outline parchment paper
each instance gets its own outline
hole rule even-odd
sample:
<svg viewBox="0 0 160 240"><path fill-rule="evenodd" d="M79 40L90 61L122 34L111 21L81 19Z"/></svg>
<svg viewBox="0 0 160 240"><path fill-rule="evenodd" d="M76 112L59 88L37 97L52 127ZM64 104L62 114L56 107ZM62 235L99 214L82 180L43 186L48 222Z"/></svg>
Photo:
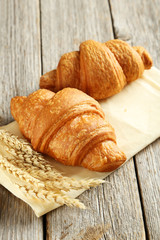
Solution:
<svg viewBox="0 0 160 240"><path fill-rule="evenodd" d="M117 142L119 146L125 153L128 160L137 153L160 136L160 71L153 66L150 70L146 70L141 78L128 85L118 94L100 102L101 105L105 113L106 118L112 125L115 129L117 138ZM35 213L38 217L60 206L52 202L46 202L38 200L28 199L16 186L17 179L0 168L0 184L1 184L16 196L20 198L31 206ZM91 178L104 178L112 173L99 173L90 171L81 167L71 167L65 166L46 156L58 170L63 172L66 176L70 176L78 179ZM17 122L13 122L1 128L8 130L15 135L22 137ZM79 196L84 190L78 191L73 190L69 194L70 196L75 197ZM0 154L3 147L1 143L0 150Z"/></svg>

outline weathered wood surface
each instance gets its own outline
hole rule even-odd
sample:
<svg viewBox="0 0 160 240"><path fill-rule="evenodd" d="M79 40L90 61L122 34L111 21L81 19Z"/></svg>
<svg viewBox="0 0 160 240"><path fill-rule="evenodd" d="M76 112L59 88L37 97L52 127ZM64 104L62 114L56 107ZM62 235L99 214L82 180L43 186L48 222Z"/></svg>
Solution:
<svg viewBox="0 0 160 240"><path fill-rule="evenodd" d="M141 210L139 200L139 195L137 189L137 183L134 170L134 166L133 161L128 161L124 167L118 170L113 174L106 179L107 183L101 186L96 189L92 189L84 193L80 196L80 200L84 202L89 209L82 211L78 209L70 209L65 206L47 214L47 239L63 239L68 240L72 239L79 240L91 240L95 239L97 240L128 239L145 239L145 234Z"/></svg>
<svg viewBox="0 0 160 240"><path fill-rule="evenodd" d="M101 232L101 239L145 239L144 228L140 202L133 161L131 159L126 166L107 178L108 184L84 193L80 198L84 202L88 201L90 209L83 211L76 209L70 209L66 207L60 208L46 215L47 225L47 239L63 239L67 240L74 239L97 239L97 231ZM108 2L96 0L92 1L66 0L59 1L48 0L46 1L41 1L41 13L42 45L42 53L43 73L44 73L56 67L60 57L64 53L78 49L80 42L89 39L94 39L103 42L113 38L113 34L112 25ZM91 236L90 230L93 232Z"/></svg>
<svg viewBox="0 0 160 240"><path fill-rule="evenodd" d="M159 139L146 148L138 154L137 154L135 158L136 160L136 165L138 178L141 194L142 203L144 211L144 215L145 219L146 227L147 234L149 239L155 239L155 240L160 238L160 160L159 162L160 156L160 139Z"/></svg>
<svg viewBox="0 0 160 240"><path fill-rule="evenodd" d="M115 37L126 40L135 45L143 45L151 52L156 66L160 63L160 51L159 42L160 38L159 25L160 18L159 16L160 8L159 1L139 0L133 1L121 0L123 1L113 0L87 0L63 0L59 1L53 0L16 1L0 0L0 10L1 8L0 21L1 30L0 39L0 68L1 72L0 83L0 125L7 123L11 120L9 105L11 97L19 94L26 95L38 88L39 78L42 66L43 73L49 70L56 67L59 59L62 54L69 51L77 50L80 42L89 39L94 39L100 41L106 41ZM123 167L107 178L107 184L88 191L81 195L80 199L88 206L88 210L71 209L65 206L57 209L46 215L45 221L36 218L30 207L12 195L2 187L0 187L0 240L15 239L43 239L43 234L45 239L62 240L74 240L113 239L117 240L126 239L136 240L143 239L154 239L158 240L160 235L160 220L159 203L160 196L159 185L160 181L158 157L160 153L159 139L135 157L135 167L132 159Z"/></svg>
<svg viewBox="0 0 160 240"><path fill-rule="evenodd" d="M117 38L122 38L129 41L134 45L141 45L145 47L151 54L153 58L154 65L159 68L160 64L160 44L159 46L160 38L160 14L160 4L159 0L151 1L142 0L130 1L124 0L120 1L116 0L111 0L110 2L114 26L115 36ZM142 202L142 206L144 214L144 219L146 227L146 231L148 239L154 240L160 239L160 196L160 163L159 159L160 155L160 140L158 140L135 156L135 163L137 171L138 176L137 180L140 188L140 193Z"/></svg>
<svg viewBox="0 0 160 240"><path fill-rule="evenodd" d="M0 4L0 73L0 125L7 123L11 120L10 107L10 98L19 94L27 94L38 88L38 83L41 70L40 57L39 16L39 11L38 2L30 0L25 2L19 1L1 0ZM43 218L38 219L33 212L30 207L15 197L1 186L0 187L0 240L28 240L43 239Z"/></svg>
<svg viewBox="0 0 160 240"><path fill-rule="evenodd" d="M28 239L35 240L35 239L42 240L43 238L43 219L41 218L37 218L31 208L25 203L21 200L17 198L13 195L7 190L1 186L0 187L0 240L30 240Z"/></svg>

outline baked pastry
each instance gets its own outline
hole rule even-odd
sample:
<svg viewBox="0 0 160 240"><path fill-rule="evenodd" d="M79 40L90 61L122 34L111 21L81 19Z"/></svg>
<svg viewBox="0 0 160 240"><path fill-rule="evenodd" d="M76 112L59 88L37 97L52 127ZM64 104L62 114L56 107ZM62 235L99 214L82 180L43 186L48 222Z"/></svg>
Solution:
<svg viewBox="0 0 160 240"><path fill-rule="evenodd" d="M92 40L88 40L80 44L80 51L76 51L64 54L61 58L58 64L57 69L46 73L40 79L40 88L44 88L56 92L64 88L69 87L76 88L81 90L94 98L98 100L106 98L111 96L121 91L126 84L131 82L135 80L140 77L143 73L145 69L150 69L152 65L152 60L148 52L142 47L132 47L127 43L121 40L111 40L104 43L97 42Z"/></svg>
<svg viewBox="0 0 160 240"><path fill-rule="evenodd" d="M65 165L80 166L87 168L94 171L105 171L109 172L114 170L122 164L123 164L126 159L125 154L117 147L115 133L113 128L105 119L104 113L98 102L86 94L79 90L72 88L66 88L55 94L47 89L40 89L27 97L19 96L12 98L11 103L11 112L14 118L18 123L22 133L31 143L34 149L45 154L47 154Z"/></svg>

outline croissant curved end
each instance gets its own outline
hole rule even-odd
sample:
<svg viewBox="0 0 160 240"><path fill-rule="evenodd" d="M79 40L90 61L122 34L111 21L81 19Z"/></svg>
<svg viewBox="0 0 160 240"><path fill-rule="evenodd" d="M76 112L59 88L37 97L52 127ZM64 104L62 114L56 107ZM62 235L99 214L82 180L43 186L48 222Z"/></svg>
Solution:
<svg viewBox="0 0 160 240"><path fill-rule="evenodd" d="M140 46L135 46L137 47L133 47L140 56L143 62L145 70L146 69L150 69L152 67L153 63L153 61L150 55L144 47Z"/></svg>
<svg viewBox="0 0 160 240"><path fill-rule="evenodd" d="M54 92L56 88L55 85L56 87L56 70L51 70L53 71L48 72L41 76L39 84L39 85L41 89L45 88L43 89L48 89Z"/></svg>
<svg viewBox="0 0 160 240"><path fill-rule="evenodd" d="M27 97L23 96L17 96L13 98L12 98L10 103L10 107L13 118L18 122L19 117L20 113L19 115L21 108L21 107L24 101Z"/></svg>
<svg viewBox="0 0 160 240"><path fill-rule="evenodd" d="M83 160L81 164L81 166L82 166L89 169L90 170L100 172L109 172L113 171L122 165L126 160L126 156L118 147L113 141L106 141L104 142L99 144L93 149L89 152Z"/></svg>

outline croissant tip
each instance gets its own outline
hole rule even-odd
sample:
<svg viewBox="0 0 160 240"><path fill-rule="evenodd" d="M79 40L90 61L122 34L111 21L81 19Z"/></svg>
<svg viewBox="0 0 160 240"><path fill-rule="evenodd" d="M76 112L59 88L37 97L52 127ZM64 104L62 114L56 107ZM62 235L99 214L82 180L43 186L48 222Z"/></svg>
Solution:
<svg viewBox="0 0 160 240"><path fill-rule="evenodd" d="M150 55L148 53L148 57L145 57L145 61L143 61L144 63L145 69L150 69L152 67L153 63L153 61Z"/></svg>
<svg viewBox="0 0 160 240"><path fill-rule="evenodd" d="M18 118L19 114L18 114L20 110L20 107L22 103L26 97L22 96L24 97L20 96L15 96L15 97L11 99L10 104L11 113L15 120L18 121Z"/></svg>
<svg viewBox="0 0 160 240"><path fill-rule="evenodd" d="M93 166L95 167L91 168L93 167L88 168L87 166L82 166L85 167L92 171L101 172L112 172L114 171L124 164L126 160L126 158L123 159L118 161L117 161L113 163L109 163L111 164L107 163L102 166L98 167Z"/></svg>
<svg viewBox="0 0 160 240"><path fill-rule="evenodd" d="M40 77L40 81L39 86L41 89L49 89L49 90L53 89L52 82L53 81L49 81L51 80L46 76L44 75Z"/></svg>
<svg viewBox="0 0 160 240"><path fill-rule="evenodd" d="M123 159L115 162L114 163L113 165L111 162L110 166L108 163L106 167L104 164L104 169L103 167L102 172L110 172L114 171L124 164L124 163L126 160L126 158Z"/></svg>
<svg viewBox="0 0 160 240"><path fill-rule="evenodd" d="M52 91L55 91L55 87L56 75L56 70L52 70L52 71L46 73L40 77L40 79L39 86L42 90L43 88L48 89Z"/></svg>
<svg viewBox="0 0 160 240"><path fill-rule="evenodd" d="M140 46L135 46L137 47L133 47L140 56L143 62L144 66L144 67L146 70L151 68L153 64L153 61L150 55L146 49L144 47Z"/></svg>
<svg viewBox="0 0 160 240"><path fill-rule="evenodd" d="M149 53L144 49L144 50L141 56L144 66L145 69L150 69L152 67L153 63L152 59Z"/></svg>

